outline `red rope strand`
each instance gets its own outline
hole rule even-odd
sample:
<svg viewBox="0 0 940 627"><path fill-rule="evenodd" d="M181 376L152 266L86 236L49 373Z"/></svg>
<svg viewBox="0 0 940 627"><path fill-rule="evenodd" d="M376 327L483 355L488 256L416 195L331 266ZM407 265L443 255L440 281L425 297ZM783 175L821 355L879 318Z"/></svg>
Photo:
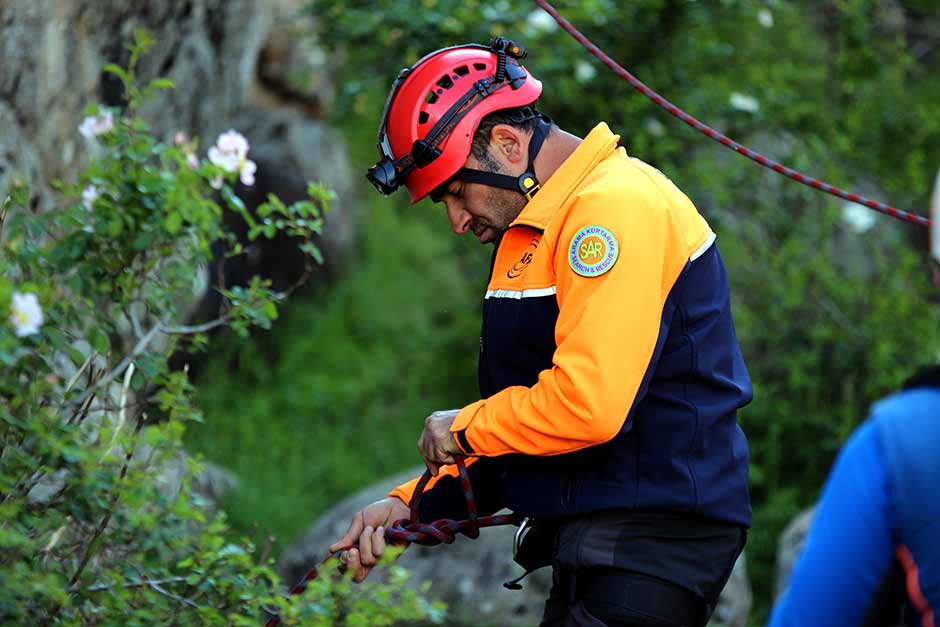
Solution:
<svg viewBox="0 0 940 627"><path fill-rule="evenodd" d="M857 203L884 214L921 226L928 227L932 223L929 219L842 189L801 173L742 145L690 115L658 94L617 63L571 24L550 4L545 0L534 0L536 4L548 13L561 27L589 51L593 55L638 91L662 108L699 132L759 164L800 183L849 201Z"/></svg>

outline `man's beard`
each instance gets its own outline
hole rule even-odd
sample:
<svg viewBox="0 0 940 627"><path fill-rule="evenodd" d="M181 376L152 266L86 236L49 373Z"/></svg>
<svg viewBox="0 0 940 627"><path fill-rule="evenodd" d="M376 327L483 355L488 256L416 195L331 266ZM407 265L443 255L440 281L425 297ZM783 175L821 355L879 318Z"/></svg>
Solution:
<svg viewBox="0 0 940 627"><path fill-rule="evenodd" d="M474 219L474 226L483 224L502 233L519 214L527 203L525 197L517 191L494 187L490 187L487 192L485 203L487 207L491 209L491 216L484 222L478 222ZM499 162L491 158L489 154L485 154L478 157L483 170L491 173L506 174Z"/></svg>

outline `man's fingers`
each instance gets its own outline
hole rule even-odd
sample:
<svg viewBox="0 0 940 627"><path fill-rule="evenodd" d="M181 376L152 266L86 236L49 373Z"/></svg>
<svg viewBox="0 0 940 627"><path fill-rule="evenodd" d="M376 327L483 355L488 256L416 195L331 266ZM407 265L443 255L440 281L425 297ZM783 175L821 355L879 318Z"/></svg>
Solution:
<svg viewBox="0 0 940 627"><path fill-rule="evenodd" d="M373 535L372 546L373 553L378 559L382 556L386 547L385 532L385 526L379 526L375 531Z"/></svg>
<svg viewBox="0 0 940 627"><path fill-rule="evenodd" d="M418 448L421 455L425 460L434 461L433 452L434 450L432 438L428 434L427 430L425 430L419 439L418 444Z"/></svg>
<svg viewBox="0 0 940 627"><path fill-rule="evenodd" d="M350 526L342 538L328 548L331 553L341 549L346 549L353 545L361 534L364 526L362 512L359 512L353 516Z"/></svg>
<svg viewBox="0 0 940 627"><path fill-rule="evenodd" d="M374 529L370 526L366 526L363 531L359 539L359 544L360 560L363 565L371 567L375 565L376 561L373 551L373 535Z"/></svg>
<svg viewBox="0 0 940 627"><path fill-rule="evenodd" d="M425 462L428 469L434 477L436 476L439 470L439 464L436 463L436 459L433 453L434 451L433 443L428 435L428 431L424 430L418 442L418 448L421 455Z"/></svg>
<svg viewBox="0 0 940 627"><path fill-rule="evenodd" d="M347 550L347 566L354 572L353 579L355 582L359 583L365 580L372 567L362 566L360 554L358 550L354 548Z"/></svg>

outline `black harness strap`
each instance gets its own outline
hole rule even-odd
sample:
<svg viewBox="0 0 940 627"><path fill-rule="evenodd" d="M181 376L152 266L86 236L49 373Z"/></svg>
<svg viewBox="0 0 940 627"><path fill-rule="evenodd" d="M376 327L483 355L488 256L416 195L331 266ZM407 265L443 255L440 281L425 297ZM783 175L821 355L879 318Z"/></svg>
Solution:
<svg viewBox="0 0 940 627"><path fill-rule="evenodd" d="M543 115L538 113L539 119L538 124L532 134L529 144L529 159L526 171L517 177L469 168L462 168L455 174L459 179L468 182L517 191L522 194L530 201L541 187L534 171L534 161L551 129L551 122Z"/></svg>

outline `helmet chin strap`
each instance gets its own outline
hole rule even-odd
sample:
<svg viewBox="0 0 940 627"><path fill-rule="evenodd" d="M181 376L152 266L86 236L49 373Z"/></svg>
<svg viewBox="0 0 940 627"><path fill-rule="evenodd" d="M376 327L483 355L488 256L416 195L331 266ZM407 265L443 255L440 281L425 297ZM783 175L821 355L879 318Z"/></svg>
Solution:
<svg viewBox="0 0 940 627"><path fill-rule="evenodd" d="M458 171L455 176L463 181L516 191L525 196L527 200L531 200L541 187L534 171L534 162L551 127L550 121L545 116L539 115L538 123L531 136L528 149L529 153L527 170L517 177L468 168L463 168Z"/></svg>

